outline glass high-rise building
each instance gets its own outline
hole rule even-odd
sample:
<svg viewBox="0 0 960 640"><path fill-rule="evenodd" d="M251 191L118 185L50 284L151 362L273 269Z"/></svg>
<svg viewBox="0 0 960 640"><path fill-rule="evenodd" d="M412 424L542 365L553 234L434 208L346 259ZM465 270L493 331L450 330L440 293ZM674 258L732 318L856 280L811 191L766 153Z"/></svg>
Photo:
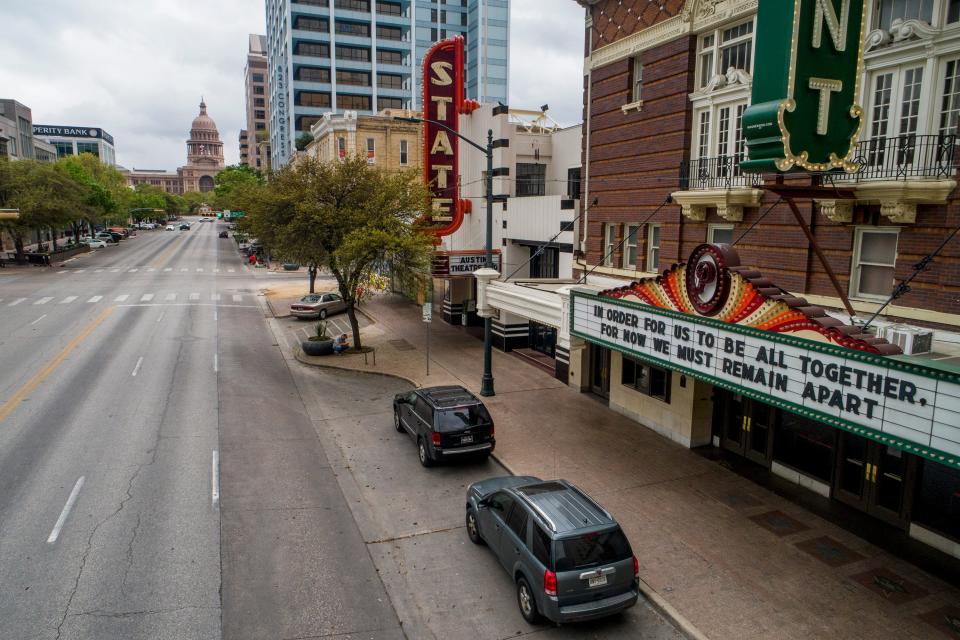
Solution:
<svg viewBox="0 0 960 640"><path fill-rule="evenodd" d="M466 61L465 96L483 102L507 102L509 75L509 0L266 0L267 48L269 99L269 130L273 167L285 165L295 148L296 142L326 112L356 111L364 115L387 109L420 109L423 56L436 41L458 35L465 37Z"/></svg>

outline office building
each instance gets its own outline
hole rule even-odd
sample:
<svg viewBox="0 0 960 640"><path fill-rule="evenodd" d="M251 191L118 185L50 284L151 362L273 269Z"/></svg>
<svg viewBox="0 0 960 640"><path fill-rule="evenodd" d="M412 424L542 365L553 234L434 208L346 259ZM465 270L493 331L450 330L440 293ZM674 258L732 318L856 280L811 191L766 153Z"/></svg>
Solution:
<svg viewBox="0 0 960 640"><path fill-rule="evenodd" d="M6 157L12 160L27 159L36 159L35 146L32 125L32 112L30 108L12 99L0 99L0 156Z"/></svg>
<svg viewBox="0 0 960 640"><path fill-rule="evenodd" d="M352 110L340 114L328 113L311 128L312 141L305 149L304 155L316 158L324 162L359 155L366 158L368 164L390 171L397 171L422 167L423 140L422 125L418 123L393 120L393 112L387 110L379 115L360 115ZM413 112L399 111L394 114L403 117L413 116Z"/></svg>
<svg viewBox="0 0 960 640"><path fill-rule="evenodd" d="M113 137L101 128L85 126L59 126L34 124L32 128L34 137L42 140L56 147L56 154L59 158L86 153L93 154L104 163L112 166L116 164L114 141Z"/></svg>
<svg viewBox="0 0 960 640"><path fill-rule="evenodd" d="M244 72L245 84L245 100L246 128L240 133L240 149L241 163L246 164L254 169L264 170L264 162L261 157L258 142L266 138L267 130L267 121L269 110L267 83L266 37L264 35L250 34L248 38L248 53Z"/></svg>
<svg viewBox="0 0 960 640"><path fill-rule="evenodd" d="M282 166L290 159L299 138L303 148L309 140L310 129L327 112L355 111L361 114L375 114L384 109L420 109L420 69L424 56L435 41L459 35L465 37L466 97L483 102L506 101L508 92L509 22L509 0L297 0L266 0L269 117L267 127L274 166Z"/></svg>

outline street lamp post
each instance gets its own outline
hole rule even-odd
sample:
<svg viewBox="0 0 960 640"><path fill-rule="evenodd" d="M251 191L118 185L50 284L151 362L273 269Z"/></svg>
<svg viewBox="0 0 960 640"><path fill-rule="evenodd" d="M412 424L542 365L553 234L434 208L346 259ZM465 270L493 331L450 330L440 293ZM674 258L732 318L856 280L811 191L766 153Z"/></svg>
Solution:
<svg viewBox="0 0 960 640"><path fill-rule="evenodd" d="M493 134L492 129L488 130L487 142L486 146L476 143L445 124L428 118L394 116L395 120L420 123L426 122L444 129L486 155L486 207L487 211L485 241L485 268L494 269L492 244L493 186L492 176L493 168ZM487 315L484 319L484 368L481 380L480 395L487 397L495 395L492 371L492 318Z"/></svg>

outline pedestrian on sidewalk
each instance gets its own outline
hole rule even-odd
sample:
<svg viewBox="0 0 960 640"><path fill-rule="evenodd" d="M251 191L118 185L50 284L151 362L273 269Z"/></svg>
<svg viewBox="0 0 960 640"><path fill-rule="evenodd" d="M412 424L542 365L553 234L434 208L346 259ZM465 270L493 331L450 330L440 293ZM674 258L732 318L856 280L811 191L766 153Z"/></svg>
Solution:
<svg viewBox="0 0 960 640"><path fill-rule="evenodd" d="M346 333L344 333L336 337L333 347L334 352L338 355L340 355L350 347L347 340L348 337Z"/></svg>

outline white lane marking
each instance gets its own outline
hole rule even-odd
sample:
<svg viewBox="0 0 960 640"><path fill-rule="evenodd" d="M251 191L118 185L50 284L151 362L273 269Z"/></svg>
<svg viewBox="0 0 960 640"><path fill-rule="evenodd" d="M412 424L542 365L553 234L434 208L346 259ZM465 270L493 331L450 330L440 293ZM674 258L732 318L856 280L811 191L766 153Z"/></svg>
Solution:
<svg viewBox="0 0 960 640"><path fill-rule="evenodd" d="M146 302L150 301L154 298L154 294L143 294L140 299L141 302Z"/></svg>
<svg viewBox="0 0 960 640"><path fill-rule="evenodd" d="M217 450L212 450L212 504L215 509L218 505L220 496L219 467L219 458Z"/></svg>
<svg viewBox="0 0 960 640"><path fill-rule="evenodd" d="M87 303L95 303L100 301L103 297L104 296L96 295L91 297L91 298L87 300Z"/></svg>
<svg viewBox="0 0 960 640"><path fill-rule="evenodd" d="M188 268L181 268L181 272L187 272L188 270Z"/></svg>
<svg viewBox="0 0 960 640"><path fill-rule="evenodd" d="M105 270L101 268L102 269L95 269L94 273L101 273Z"/></svg>
<svg viewBox="0 0 960 640"><path fill-rule="evenodd" d="M220 272L220 269L218 268L214 268L213 271L216 272Z"/></svg>
<svg viewBox="0 0 960 640"><path fill-rule="evenodd" d="M72 302L77 299L78 296L69 296L59 302L59 304L68 304Z"/></svg>
<svg viewBox="0 0 960 640"><path fill-rule="evenodd" d="M67 275L72 273L70 270L66 269L63 270L59 272L57 272L61 275Z"/></svg>
<svg viewBox="0 0 960 640"><path fill-rule="evenodd" d="M31 326L36 324L46 317L47 317L47 314L44 314L29 324L31 325Z"/></svg>
<svg viewBox="0 0 960 640"><path fill-rule="evenodd" d="M79 493L85 481L85 477L81 476L76 482L60 515L56 523L47 540L47 544L54 544L58 538L64 524L77 499Z"/></svg>
<svg viewBox="0 0 960 640"><path fill-rule="evenodd" d="M166 302L167 301L173 301L177 298L176 293L168 293L165 297Z"/></svg>
<svg viewBox="0 0 960 640"><path fill-rule="evenodd" d="M172 270L172 268L164 268L163 271L166 272L171 272Z"/></svg>
<svg viewBox="0 0 960 640"><path fill-rule="evenodd" d="M78 273L76 274L82 273L86 270L84 269L81 269L73 271L73 273Z"/></svg>
<svg viewBox="0 0 960 640"><path fill-rule="evenodd" d="M114 300L116 302L122 302L129 298L129 294L122 294L117 296Z"/></svg>
<svg viewBox="0 0 960 640"><path fill-rule="evenodd" d="M213 359L213 368L214 372L218 372L219 371L218 362L218 354L215 353Z"/></svg>
<svg viewBox="0 0 960 640"><path fill-rule="evenodd" d="M138 271L138 268L130 268L132 269L128 269L128 273L133 273Z"/></svg>
<svg viewBox="0 0 960 640"><path fill-rule="evenodd" d="M230 273L234 273L235 271L236 270L232 268L228 268L228 272Z"/></svg>
<svg viewBox="0 0 960 640"><path fill-rule="evenodd" d="M192 300L199 300L200 296L200 294L198 293L190 293L189 295L189 299Z"/></svg>
<svg viewBox="0 0 960 640"><path fill-rule="evenodd" d="M111 273L116 273L120 271L120 269L116 268L110 270Z"/></svg>
<svg viewBox="0 0 960 640"><path fill-rule="evenodd" d="M144 359L143 356L140 356L137 361L135 366L132 372L132 377L136 377L140 369Z"/></svg>
<svg viewBox="0 0 960 640"><path fill-rule="evenodd" d="M199 272L203 272L204 269L202 268L196 268L196 271Z"/></svg>
<svg viewBox="0 0 960 640"><path fill-rule="evenodd" d="M149 272L154 272L155 270L155 268L147 268L146 271Z"/></svg>
<svg viewBox="0 0 960 640"><path fill-rule="evenodd" d="M232 300L235 302L241 302L242 300L242 295L236 294L235 293L232 297Z"/></svg>
<svg viewBox="0 0 960 640"><path fill-rule="evenodd" d="M214 321L216 322L218 319L218 312L216 308L214 308Z"/></svg>
<svg viewBox="0 0 960 640"><path fill-rule="evenodd" d="M211 294L211 301L219 301L221 298L220 294L214 293L215 294Z"/></svg>
<svg viewBox="0 0 960 640"><path fill-rule="evenodd" d="M162 311L159 316L157 320L158 323L162 321L165 315L165 311Z"/></svg>
<svg viewBox="0 0 960 640"><path fill-rule="evenodd" d="M7 306L15 306L25 301L27 299L25 298L19 298L9 303L8 304Z"/></svg>
<svg viewBox="0 0 960 640"><path fill-rule="evenodd" d="M35 305L43 305L52 300L54 298L52 297L43 297L33 303Z"/></svg>

